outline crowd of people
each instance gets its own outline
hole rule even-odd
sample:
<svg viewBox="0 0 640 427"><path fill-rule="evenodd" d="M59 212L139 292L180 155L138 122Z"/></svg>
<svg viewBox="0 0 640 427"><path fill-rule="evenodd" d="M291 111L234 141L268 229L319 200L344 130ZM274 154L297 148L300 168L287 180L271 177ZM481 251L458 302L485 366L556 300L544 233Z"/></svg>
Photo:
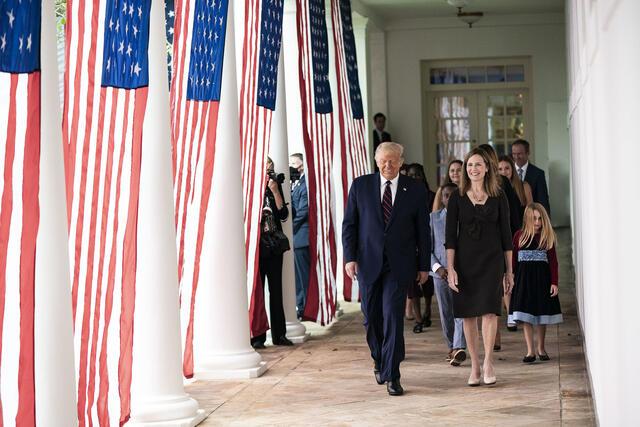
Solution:
<svg viewBox="0 0 640 427"><path fill-rule="evenodd" d="M555 250L556 238L549 217L549 198L544 172L529 162L530 144L522 138L512 143L510 156L498 156L492 145L484 144L474 148L463 158L449 161L446 173L435 192L430 188L423 165L416 163L404 164L403 147L391 141L391 135L384 130L386 117L380 113L374 116L375 128L373 132L376 172L355 179L350 189L342 227L345 273L359 284L366 337L374 364L374 377L379 384L386 384L389 395L402 395L404 391L400 383L400 363L404 358L404 318L414 321L413 333L420 333L432 325L431 304L435 293L446 350L445 362L458 367L469 357L471 364L468 386L489 385L497 382L492 353L502 349L498 317L505 314L507 329L514 332L522 325L527 350L522 360L526 363L551 360L545 348L546 325L563 322L558 296L558 264ZM260 273L263 284L268 279L272 340L275 345L293 345L287 338L282 300L282 254L290 248L280 224L290 215L282 194L282 180L274 174L273 163L269 160L267 168L268 180L264 201L260 245ZM309 251L308 198L302 153L290 155L292 199L293 246L295 266L297 316L303 318L309 279ZM266 334L251 338L254 348L264 348ZM483 358L480 362L479 328L482 336Z"/></svg>
<svg viewBox="0 0 640 427"><path fill-rule="evenodd" d="M464 158L450 161L445 175L435 193L430 189L423 166L416 163L404 165L403 146L392 142L390 134L384 130L385 117L379 113L375 119L374 141L377 172L356 179L351 187L343 224L343 245L346 273L360 284L365 329L374 364L374 377L379 384L386 384L389 395L402 395L399 366L404 356L404 342L400 325L405 318L416 321L412 332L419 333L431 325L431 297L436 295L446 349L446 362L459 367L469 356L471 364L468 386L496 384L497 379L493 364L493 353L502 349L497 317L505 314L508 330L515 331L522 325L527 350L522 361L528 363L550 360L544 344L547 325L563 322L558 296L558 265L555 249L556 239L549 217L549 198L544 172L529 162L530 146L525 139L512 142L510 156L498 156L492 145L484 144L472 149ZM417 200L429 214L428 218L414 206ZM411 265L404 264L396 259L403 252ZM480 360L479 327L482 335L483 361ZM425 298L425 312L421 311L421 297ZM429 222L425 231L422 221Z"/></svg>

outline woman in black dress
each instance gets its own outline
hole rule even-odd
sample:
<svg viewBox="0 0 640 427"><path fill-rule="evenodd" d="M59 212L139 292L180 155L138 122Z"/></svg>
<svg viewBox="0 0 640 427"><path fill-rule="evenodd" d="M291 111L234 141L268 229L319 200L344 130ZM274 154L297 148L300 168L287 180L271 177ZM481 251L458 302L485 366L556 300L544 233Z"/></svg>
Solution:
<svg viewBox="0 0 640 427"><path fill-rule="evenodd" d="M477 318L482 316L482 332L484 348L484 360L483 367L485 384L494 384L496 380L492 359L497 325L497 315L501 314L502 294L511 292L513 285L513 278L511 262L512 246L508 202L498 183L497 174L491 164L491 160L484 149L475 148L468 153L465 159L460 191L452 194L447 211L446 232L446 241L449 285L454 292L454 316L464 319L464 331L472 364L472 368L468 383L472 387L480 384L481 369L479 364Z"/></svg>

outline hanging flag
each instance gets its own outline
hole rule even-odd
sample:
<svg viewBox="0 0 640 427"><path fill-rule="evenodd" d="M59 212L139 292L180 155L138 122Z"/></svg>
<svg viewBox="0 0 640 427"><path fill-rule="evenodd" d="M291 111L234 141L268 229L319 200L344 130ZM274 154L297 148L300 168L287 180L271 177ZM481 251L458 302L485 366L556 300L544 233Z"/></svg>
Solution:
<svg viewBox="0 0 640 427"><path fill-rule="evenodd" d="M264 0L245 3L243 40L242 77L240 96L240 127L244 207L245 241L247 264L247 279L250 302L249 308L251 336L263 334L269 327L264 302L263 288L259 273L259 256L260 222L264 195L268 178L266 174L266 161L269 150L272 120L272 115L276 102L278 64L281 46L282 34L283 0Z"/></svg>
<svg viewBox="0 0 640 427"><path fill-rule="evenodd" d="M182 334L184 340L183 373L186 378L193 377L193 365L194 311L200 272L200 261L202 252L206 217L211 192L215 153L216 135L221 87L227 20L228 0L196 0L178 2L175 12L175 22L173 44L173 74L171 88L172 133L175 207L175 219L177 234L178 262L178 273L180 285L181 316Z"/></svg>
<svg viewBox="0 0 640 427"><path fill-rule="evenodd" d="M148 57L150 0L70 0L67 6L65 94L63 133L65 147L74 330L77 373L78 415L80 425L96 423L103 425L125 423L130 414L137 244L137 214L141 160L142 132L148 89Z"/></svg>
<svg viewBox="0 0 640 427"><path fill-rule="evenodd" d="M304 315L304 319L315 321L324 325L332 321L335 316L337 295L335 274L336 262L336 248L333 221L331 212L332 186L333 126L332 101L329 80L329 64L328 41L324 0L297 0L297 28L299 59L299 73L303 137L307 163L306 173L309 197L310 267L309 285Z"/></svg>
<svg viewBox="0 0 640 427"><path fill-rule="evenodd" d="M15 0L8 0L0 3L0 134L0 188L2 192L0 206L0 425L35 425L34 331L36 238L38 231L40 213L38 200L40 151L40 28L41 3Z"/></svg>
<svg viewBox="0 0 640 427"><path fill-rule="evenodd" d="M369 172L369 162L367 157L366 138L366 132L356 56L356 49L352 23L351 0L331 0L336 76L337 76L339 137L338 146L341 164L341 179L340 183L342 200L342 207L346 205L348 191L353 180L359 176ZM343 274L344 285L343 292L345 301L359 301L359 289L347 275ZM343 208L338 211L338 222L341 223Z"/></svg>

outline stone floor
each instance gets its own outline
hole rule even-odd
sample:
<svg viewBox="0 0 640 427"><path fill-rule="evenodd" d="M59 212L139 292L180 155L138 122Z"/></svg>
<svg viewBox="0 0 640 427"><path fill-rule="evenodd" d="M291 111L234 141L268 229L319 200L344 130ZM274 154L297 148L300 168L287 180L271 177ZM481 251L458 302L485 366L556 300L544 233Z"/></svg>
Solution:
<svg viewBox="0 0 640 427"><path fill-rule="evenodd" d="M524 366L521 360L526 351L522 332L509 332L502 328L502 351L496 354L495 364L498 381L494 386L469 387L465 384L469 374L469 361L456 369L443 361L446 353L437 314L431 327L421 334L411 333L412 322L406 321L405 332L407 357L401 366L402 382L406 392L403 397L389 397L384 386L376 385L372 372L372 366L365 340L358 304L342 303L343 315L327 329L307 323L312 338L307 342L292 348L270 347L260 353L268 363L268 370L261 378L250 380L195 382L186 389L209 415L201 426L233 425L329 425L333 426L386 425L528 425L540 424L585 426L596 425L582 349L582 339L575 308L569 230L560 230L559 253L561 271L560 290L565 323L548 329L546 348L553 360Z"/></svg>

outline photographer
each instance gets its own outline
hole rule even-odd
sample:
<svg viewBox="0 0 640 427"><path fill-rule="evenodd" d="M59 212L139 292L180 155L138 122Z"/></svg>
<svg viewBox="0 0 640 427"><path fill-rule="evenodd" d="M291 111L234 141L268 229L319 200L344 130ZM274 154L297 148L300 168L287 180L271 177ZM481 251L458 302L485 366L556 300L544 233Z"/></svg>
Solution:
<svg viewBox="0 0 640 427"><path fill-rule="evenodd" d="M286 327L282 295L282 275L283 253L290 249L288 240L282 231L282 224L287 218L289 213L282 194L282 183L285 179L283 174L275 174L273 161L268 157L266 173L269 179L265 191L261 222L260 226L261 230L259 253L259 268L263 289L265 282L265 278L268 279L269 293L269 305L272 340L274 345L294 345L291 341L286 338ZM259 349L265 348L266 333L251 338L251 343L254 348Z"/></svg>

